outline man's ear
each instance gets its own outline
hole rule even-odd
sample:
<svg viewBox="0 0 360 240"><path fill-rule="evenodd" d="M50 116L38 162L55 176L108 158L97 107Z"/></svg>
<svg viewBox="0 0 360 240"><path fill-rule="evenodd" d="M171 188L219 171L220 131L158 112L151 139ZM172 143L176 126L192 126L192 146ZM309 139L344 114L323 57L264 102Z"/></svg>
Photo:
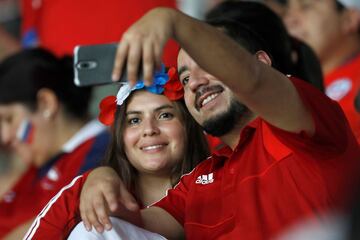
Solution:
<svg viewBox="0 0 360 240"><path fill-rule="evenodd" d="M272 63L271 59L268 54L264 51L262 50L260 50L256 52L255 55L258 60L270 66L272 65Z"/></svg>
<svg viewBox="0 0 360 240"><path fill-rule="evenodd" d="M59 102L56 95L55 94L52 90L45 88L38 90L37 97L37 110L41 115L43 118L48 119L54 118L54 117L57 113L59 110Z"/></svg>
<svg viewBox="0 0 360 240"><path fill-rule="evenodd" d="M342 14L342 29L344 33L356 33L359 31L360 27L360 11L356 9L348 8L350 9L345 9Z"/></svg>

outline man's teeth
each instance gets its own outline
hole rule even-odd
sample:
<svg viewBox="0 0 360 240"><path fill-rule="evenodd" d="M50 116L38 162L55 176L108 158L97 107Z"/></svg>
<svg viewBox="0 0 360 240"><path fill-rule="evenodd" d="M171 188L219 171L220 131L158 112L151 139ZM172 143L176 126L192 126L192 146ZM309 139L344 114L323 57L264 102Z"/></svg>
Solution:
<svg viewBox="0 0 360 240"><path fill-rule="evenodd" d="M202 106L206 105L206 104L218 96L218 93L215 93L210 95L202 101Z"/></svg>
<svg viewBox="0 0 360 240"><path fill-rule="evenodd" d="M143 147L143 150L151 150L160 148L164 145L153 145L151 146Z"/></svg>

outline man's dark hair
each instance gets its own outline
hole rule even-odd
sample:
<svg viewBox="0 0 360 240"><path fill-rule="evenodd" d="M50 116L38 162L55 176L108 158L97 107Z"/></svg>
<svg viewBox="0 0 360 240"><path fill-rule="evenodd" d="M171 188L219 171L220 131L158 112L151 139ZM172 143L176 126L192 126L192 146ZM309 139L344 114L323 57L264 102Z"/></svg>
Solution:
<svg viewBox="0 0 360 240"><path fill-rule="evenodd" d="M39 90L45 88L53 91L59 101L64 107L66 113L78 118L83 118L87 116L88 112L89 101L91 96L91 87L81 88L75 86L73 81L74 77L73 70L73 61L71 57L58 58L49 52L39 48L23 50L18 53L7 58L0 65L0 104L16 103L21 103L29 107L30 110L35 110L37 106L37 94Z"/></svg>
<svg viewBox="0 0 360 240"><path fill-rule="evenodd" d="M227 35L237 42L251 53L254 54L259 50L263 50L271 56L270 50L267 44L260 35L259 35L247 26L243 24L227 19L209 19L207 23L222 30Z"/></svg>
<svg viewBox="0 0 360 240"><path fill-rule="evenodd" d="M232 20L245 25L264 39L271 48L268 53L269 53L274 57L273 66L281 71L281 72L288 73L293 71L293 65L287 60L291 58L291 43L287 31L280 18L273 12L263 4L254 2L232 1L226 1L216 6L206 14L206 20L210 21L219 20Z"/></svg>

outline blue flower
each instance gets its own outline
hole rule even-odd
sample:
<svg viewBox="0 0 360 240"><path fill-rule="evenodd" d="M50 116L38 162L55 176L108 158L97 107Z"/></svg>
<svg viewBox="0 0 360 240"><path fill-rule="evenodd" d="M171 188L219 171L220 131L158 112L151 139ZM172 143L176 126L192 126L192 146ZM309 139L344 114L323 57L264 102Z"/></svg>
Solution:
<svg viewBox="0 0 360 240"><path fill-rule="evenodd" d="M168 80L168 75L165 70L165 66L163 64L160 70L155 72L153 82L151 86L145 86L143 81L138 81L137 83L132 90L132 91L140 89L144 89L143 88L148 91L155 94L162 94L164 90L164 86Z"/></svg>
<svg viewBox="0 0 360 240"><path fill-rule="evenodd" d="M117 105L122 105L123 101L124 102L131 92L136 90L143 89L155 94L162 94L164 91L164 86L168 80L169 78L168 74L166 72L165 67L162 63L161 69L160 70L155 72L153 82L151 86L145 86L143 81L138 81L136 85L131 89L130 88L128 84L124 84L119 90L118 94L117 95Z"/></svg>

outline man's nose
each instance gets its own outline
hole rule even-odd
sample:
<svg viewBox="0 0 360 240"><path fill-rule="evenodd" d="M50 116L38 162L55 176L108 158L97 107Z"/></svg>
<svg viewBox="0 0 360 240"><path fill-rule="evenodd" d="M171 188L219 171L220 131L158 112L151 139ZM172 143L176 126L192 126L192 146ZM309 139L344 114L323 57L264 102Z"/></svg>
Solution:
<svg viewBox="0 0 360 240"><path fill-rule="evenodd" d="M209 84L209 78L207 73L203 70L199 68L200 69L195 70L194 69L190 75L189 82L188 81L189 88L191 91L196 92L199 87L205 85Z"/></svg>

